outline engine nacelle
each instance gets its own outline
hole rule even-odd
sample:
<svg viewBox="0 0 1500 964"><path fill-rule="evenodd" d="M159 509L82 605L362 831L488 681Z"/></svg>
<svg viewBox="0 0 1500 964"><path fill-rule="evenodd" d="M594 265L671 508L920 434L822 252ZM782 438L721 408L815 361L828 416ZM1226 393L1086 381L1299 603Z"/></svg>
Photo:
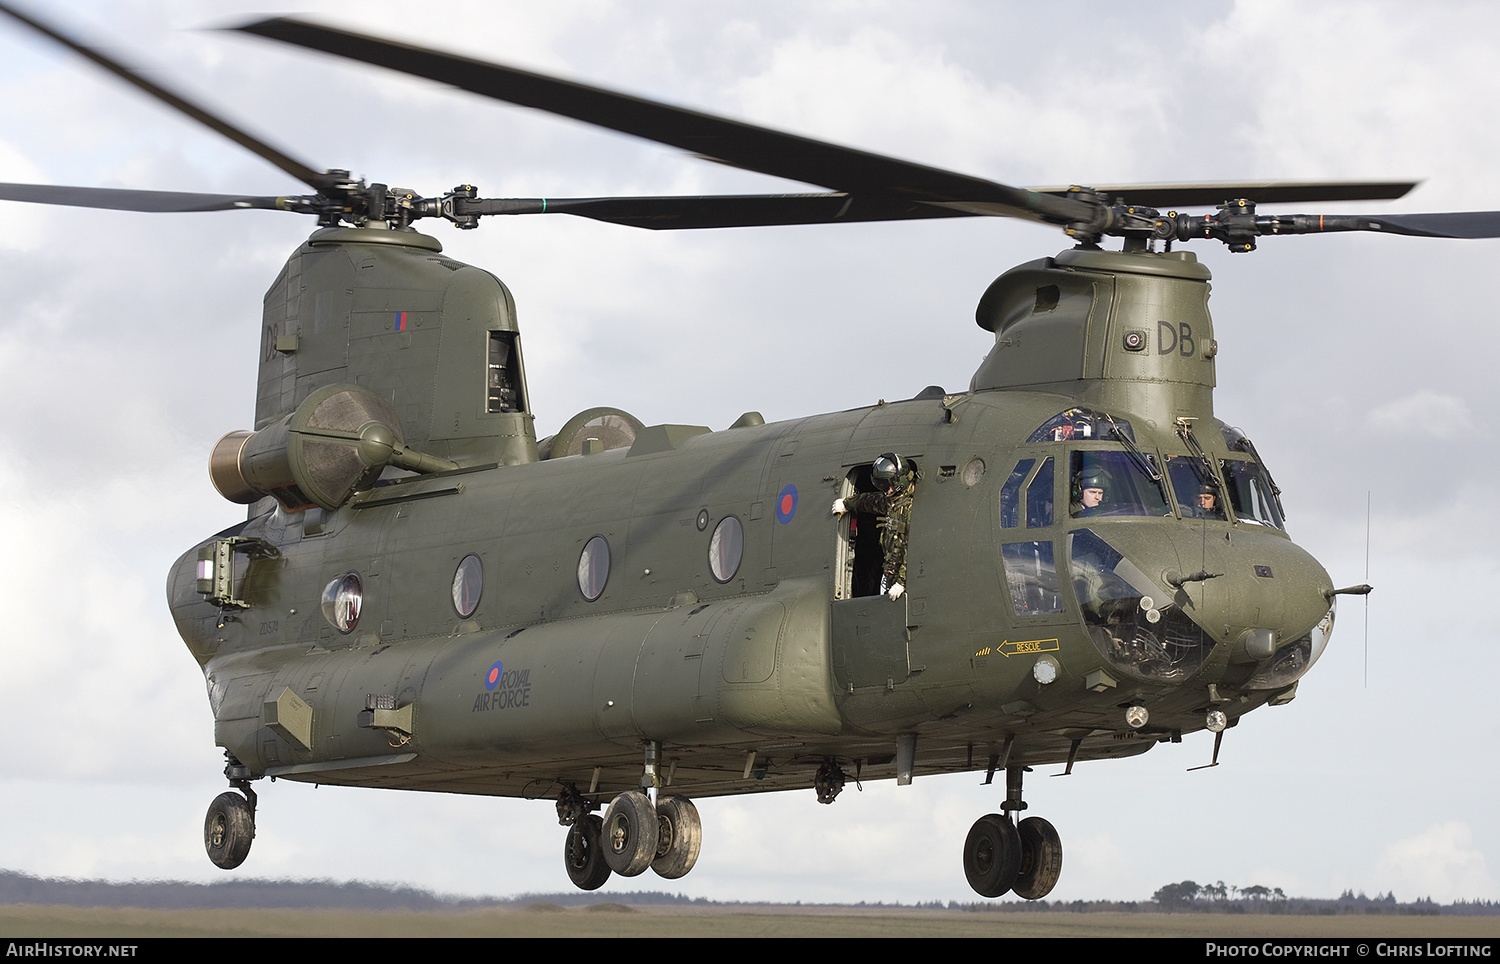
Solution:
<svg viewBox="0 0 1500 964"><path fill-rule="evenodd" d="M216 489L231 502L248 505L269 494L289 512L316 506L331 511L345 503L353 493L373 484L387 464L424 473L456 468L457 464L406 449L399 421L391 407L373 392L355 385L333 384L313 392L285 419L258 432L237 431L227 434L215 445L210 462L210 477Z"/></svg>

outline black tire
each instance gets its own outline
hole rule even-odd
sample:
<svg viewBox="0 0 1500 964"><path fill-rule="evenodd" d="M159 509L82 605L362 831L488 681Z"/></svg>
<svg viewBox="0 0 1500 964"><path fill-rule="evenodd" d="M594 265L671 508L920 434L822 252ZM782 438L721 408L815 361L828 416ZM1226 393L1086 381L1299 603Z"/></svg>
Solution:
<svg viewBox="0 0 1500 964"><path fill-rule="evenodd" d="M207 812L204 828L205 849L210 860L221 869L230 870L240 866L248 855L255 833L253 813L246 798L235 792L224 792L214 799Z"/></svg>
<svg viewBox="0 0 1500 964"><path fill-rule="evenodd" d="M991 898L998 897L1010 890L1015 881L1021 862L1021 846L1016 829L1009 819L996 814L989 814L977 819L966 838L963 854L964 871L971 887L982 896Z"/></svg>
<svg viewBox="0 0 1500 964"><path fill-rule="evenodd" d="M699 856L702 836L701 823L696 807L689 799L679 796L666 796L659 798L657 809L659 835L655 858L650 865L655 874L667 879L678 879L690 872Z"/></svg>
<svg viewBox="0 0 1500 964"><path fill-rule="evenodd" d="M611 874L610 866L605 861L601 843L602 818L594 814L586 814L569 827L565 843L565 866L570 880L580 889L590 891L598 889L607 881Z"/></svg>
<svg viewBox="0 0 1500 964"><path fill-rule="evenodd" d="M1049 894L1059 879L1062 868L1062 846L1059 834L1049 822L1039 817L1032 817L1021 821L1017 829L1021 848L1021 865L1012 889L1018 896L1030 900L1040 899Z"/></svg>
<svg viewBox="0 0 1500 964"><path fill-rule="evenodd" d="M610 869L623 876L636 876L645 871L655 859L659 837L659 825L657 816L648 796L642 791L628 791L618 795L611 803L604 816L601 834L601 848Z"/></svg>

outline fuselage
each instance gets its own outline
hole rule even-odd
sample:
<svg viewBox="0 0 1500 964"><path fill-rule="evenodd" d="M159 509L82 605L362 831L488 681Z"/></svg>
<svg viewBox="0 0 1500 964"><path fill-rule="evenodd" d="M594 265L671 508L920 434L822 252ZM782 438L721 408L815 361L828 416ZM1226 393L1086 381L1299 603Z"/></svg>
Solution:
<svg viewBox="0 0 1500 964"><path fill-rule="evenodd" d="M1333 618L1328 574L1284 533L1278 492L1252 446L1212 413L1215 345L1207 306L1209 273L1189 255L1078 249L1007 271L982 298L976 319L997 341L967 390L767 425L752 412L723 432L584 412L540 446L532 429L513 299L498 278L442 256L437 241L408 230L334 229L314 233L267 292L255 432L228 435L215 454L215 485L251 507L248 520L183 555L167 587L178 629L205 673L217 741L252 776L503 795L555 796L570 785L600 801L641 783L642 747L660 748L669 785L694 796L806 787L827 762L869 778L1129 756L1198 728L1232 726L1251 708L1287 700L1325 643ZM917 465L902 597L881 594L877 518L834 515L832 502L868 486L871 461L892 451Z"/></svg>
<svg viewBox="0 0 1500 964"><path fill-rule="evenodd" d="M867 777L894 776L896 740L915 737L917 773L981 768L1008 747L1010 765L1130 755L1205 725L1205 711L1218 707L1229 720L1288 693L1325 640L1331 584L1320 566L1252 506L1199 518L1169 471L1158 484L1126 477L1139 462L1126 444L1091 431L1044 429L1077 405L1065 395L1012 391L974 391L716 433L683 425L646 428L632 446L590 455L419 476L375 485L332 513L270 511L235 529L237 596L249 608L226 610L205 601L195 581L196 548L175 565L168 588L178 626L207 678L218 742L255 773L326 782L542 797L567 782L605 796L638 782L642 742L660 742L678 788L698 796L808 786L824 759L854 765ZM829 507L881 451L900 451L921 470L911 518L906 596L853 596L859 547ZM1134 422L1134 449L1152 467L1197 457L1181 436ZM1225 476L1254 464L1210 422L1194 438ZM1102 512L1075 502L1079 471L1109 471L1119 504ZM352 573L360 586L352 624L321 597ZM477 605L454 595L460 564L472 554L482 566ZM730 573L715 533L725 518L738 520L744 548ZM1146 726L1130 727L1121 709L1134 704L1150 712ZM372 717L368 697L384 697L391 716Z"/></svg>

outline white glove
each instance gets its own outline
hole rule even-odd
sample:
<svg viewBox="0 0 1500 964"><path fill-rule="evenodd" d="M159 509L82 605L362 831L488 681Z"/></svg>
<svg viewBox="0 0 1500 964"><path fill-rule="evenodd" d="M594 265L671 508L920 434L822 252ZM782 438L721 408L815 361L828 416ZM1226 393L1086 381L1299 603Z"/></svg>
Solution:
<svg viewBox="0 0 1500 964"><path fill-rule="evenodd" d="M904 592L904 586L900 583L895 583L890 586L887 594L892 601L897 600Z"/></svg>
<svg viewBox="0 0 1500 964"><path fill-rule="evenodd" d="M831 508L832 513L836 515L842 515L847 511L844 500L840 498L834 501Z"/></svg>

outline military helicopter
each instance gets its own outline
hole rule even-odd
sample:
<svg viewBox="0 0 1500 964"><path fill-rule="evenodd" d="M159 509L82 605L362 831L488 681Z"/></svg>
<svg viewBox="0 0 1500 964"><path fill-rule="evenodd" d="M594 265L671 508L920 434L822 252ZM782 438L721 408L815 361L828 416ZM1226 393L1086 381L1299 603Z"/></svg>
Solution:
<svg viewBox="0 0 1500 964"><path fill-rule="evenodd" d="M963 856L974 889L1043 897L1061 868L1061 841L1039 817L1017 823L1026 766L1132 755L1187 731L1228 727L1251 708L1289 698L1331 629L1332 582L1282 534L1279 494L1252 444L1214 419L1206 273L1188 253L1151 249L1201 234L1246 248L1261 234L1336 228L1487 237L1492 214L1333 219L1257 218L1239 202L1201 219L1159 214L1145 204L1190 206L1253 193L1260 202L1393 196L1404 185L1328 185L1038 193L949 179L946 196L911 165L861 155L862 166L899 175L884 184L826 176L841 194L804 197L486 202L465 187L433 200L301 169L314 194L296 198L232 198L38 188L26 199L104 207L275 207L314 214L326 224L293 258L269 295L255 431L229 436L216 452L214 478L229 497L251 503L248 521L188 551L169 586L178 625L204 669L232 784L208 815L209 852L222 866L243 860L253 833L253 777L555 797L569 829L565 862L580 886L599 886L610 872L686 874L698 849L691 797L813 786L832 798L848 769L866 780L972 769L1007 775L1007 806L977 822ZM534 440L513 307L498 281L449 259L408 225L422 215L464 219L543 209L667 227L1000 213L1064 226L1083 247L1003 275L981 301L980 322L998 341L967 393L936 392L884 407L767 426L750 413L730 430L642 425L624 412L587 409L550 439ZM911 586L898 600L870 592L872 519L836 520L822 503L867 487L876 454L901 451L923 470L911 523ZM797 156L793 144L735 124L751 151L704 142L712 120L659 108L704 153L767 169ZM379 42L283 22L260 32L355 45ZM590 91L612 111L659 107ZM1097 250L1104 236L1124 236L1126 251ZM578 86L554 82L557 99L581 96ZM1084 505L1094 488L1112 497L1108 506ZM388 64L400 49L369 46Z"/></svg>

